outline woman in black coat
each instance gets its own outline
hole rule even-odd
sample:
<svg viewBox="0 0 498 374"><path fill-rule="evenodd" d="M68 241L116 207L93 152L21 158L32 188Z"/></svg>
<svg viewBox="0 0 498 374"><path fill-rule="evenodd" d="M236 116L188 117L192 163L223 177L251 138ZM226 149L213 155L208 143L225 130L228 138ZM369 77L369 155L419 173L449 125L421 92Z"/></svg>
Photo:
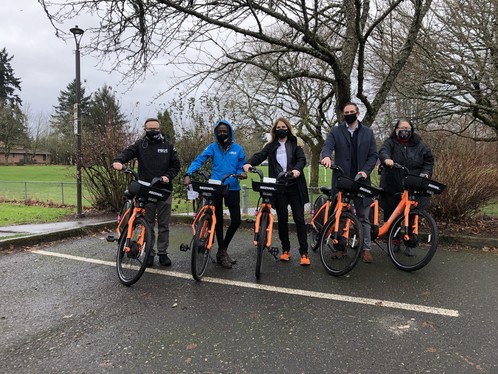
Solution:
<svg viewBox="0 0 498 374"><path fill-rule="evenodd" d="M414 174L429 178L432 176L434 162L434 158L429 147L414 130L411 122L405 119L400 119L396 124L394 129L389 138L385 140L379 151L379 158L381 163L384 167L381 175L380 186L385 192L381 197L380 204L384 212L384 221L387 221L401 199L401 193L403 190L403 183L404 171L400 169L392 168L393 164L397 163L407 168L410 174ZM419 208L426 209L429 205L430 201L429 197L418 197Z"/></svg>
<svg viewBox="0 0 498 374"><path fill-rule="evenodd" d="M275 178L283 171L291 171L293 179L275 199L274 204L277 213L279 237L282 245L281 261L290 261L290 246L288 222L288 205L290 204L299 242L300 264L304 266L309 265L307 233L304 215L304 205L309 202L307 186L303 171L306 164L306 158L302 146L302 142L296 136L289 121L284 118L278 118L274 123L270 131L271 139L260 152L255 153L244 166L244 172L248 171L250 167L259 165L268 158L269 176Z"/></svg>

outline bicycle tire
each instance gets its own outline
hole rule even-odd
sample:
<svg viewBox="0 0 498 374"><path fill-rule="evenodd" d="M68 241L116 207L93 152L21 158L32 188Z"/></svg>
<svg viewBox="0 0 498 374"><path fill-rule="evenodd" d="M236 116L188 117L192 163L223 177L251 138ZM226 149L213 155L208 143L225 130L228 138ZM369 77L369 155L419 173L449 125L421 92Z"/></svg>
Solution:
<svg viewBox="0 0 498 374"><path fill-rule="evenodd" d="M131 286L139 280L143 274L147 266L147 260L151 254L152 248L152 243L151 239L152 235L150 226L144 217L136 217L133 223L132 237L130 239L130 252L125 251L127 231L128 231L128 224L124 227L118 243L118 249L116 257L116 268L118 277L121 283L126 286ZM140 236L144 235L144 243L141 247L137 241Z"/></svg>
<svg viewBox="0 0 498 374"><path fill-rule="evenodd" d="M257 246L257 253L256 262L255 275L258 280L261 276L261 272L263 257L263 253L266 246L267 237L268 231L267 233L268 225L268 213L263 211L261 218L258 235Z"/></svg>
<svg viewBox="0 0 498 374"><path fill-rule="evenodd" d="M404 215L400 214L393 222L388 234L388 254L391 260L398 269L409 272L419 270L428 264L436 253L439 237L437 225L433 217L425 211L415 209L410 211L409 216L409 222L412 223L416 218L418 221L418 235L409 232L410 240L405 240L401 237L404 233Z"/></svg>
<svg viewBox="0 0 498 374"><path fill-rule="evenodd" d="M324 226L320 240L319 251L321 261L327 273L336 276L341 276L346 274L354 268L360 259L364 236L361 222L353 213L345 211L341 214L340 219L341 224L339 228L341 231L348 224L347 236L341 235L337 238L338 242L334 244L335 235L334 230L335 220L335 216L331 216Z"/></svg>
<svg viewBox="0 0 498 374"><path fill-rule="evenodd" d="M310 247L313 251L317 251L320 243L320 238L322 230L325 220L325 213L323 210L319 215L315 217L314 223L316 227L311 226L310 239ZM313 211L316 215L321 207L327 202L327 196L323 195L318 196L315 201L313 207Z"/></svg>
<svg viewBox="0 0 498 374"><path fill-rule="evenodd" d="M192 244L191 265L191 272L194 279L200 281L204 275L207 265L210 251L207 247L212 223L212 218L210 214L204 214L198 221L196 225L196 229Z"/></svg>

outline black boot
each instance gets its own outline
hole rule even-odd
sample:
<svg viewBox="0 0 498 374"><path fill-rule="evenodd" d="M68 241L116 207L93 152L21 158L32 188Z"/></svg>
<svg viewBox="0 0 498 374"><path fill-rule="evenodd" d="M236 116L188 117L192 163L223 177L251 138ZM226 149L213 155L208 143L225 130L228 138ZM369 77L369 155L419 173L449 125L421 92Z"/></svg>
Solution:
<svg viewBox="0 0 498 374"><path fill-rule="evenodd" d="M232 265L228 256L226 248L219 248L217 253L216 255L217 263L221 265L223 268L230 269L232 268Z"/></svg>

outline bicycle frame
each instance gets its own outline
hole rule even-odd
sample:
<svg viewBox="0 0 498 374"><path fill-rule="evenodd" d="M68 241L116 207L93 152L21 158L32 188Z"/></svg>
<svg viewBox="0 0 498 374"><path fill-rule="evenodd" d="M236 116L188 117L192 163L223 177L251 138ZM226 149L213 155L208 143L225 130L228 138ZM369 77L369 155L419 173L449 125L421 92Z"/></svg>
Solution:
<svg viewBox="0 0 498 374"><path fill-rule="evenodd" d="M339 240L338 241L340 229L340 218L343 211L346 210L351 211L351 206L348 198L348 201L343 201L343 191L338 191L336 200L337 202L337 207L334 213L335 219L334 226L334 230L335 236L333 240L333 244L338 244ZM344 234L340 235L343 236L347 239L349 239L349 231L350 221L347 219L342 230Z"/></svg>
<svg viewBox="0 0 498 374"><path fill-rule="evenodd" d="M257 214L255 223L254 234L254 238L253 242L256 247L257 243L257 235L259 232L261 219L264 212L267 212L269 220L267 230L267 239L265 245L268 249L272 242L272 236L274 220L274 217L271 211L272 207L271 203L269 202L270 198L265 198L260 207ZM266 203L265 200L269 200Z"/></svg>
<svg viewBox="0 0 498 374"><path fill-rule="evenodd" d="M211 212L212 220L211 225L209 229L209 239L206 248L209 250L211 250L214 240L215 228L217 220L216 220L214 200L209 199L207 204L202 207L198 213L197 213L191 226L193 231L193 235L197 234L196 233L196 227L197 223L200 219L202 217L209 212ZM209 228L202 226L203 231ZM200 233L203 235L205 231Z"/></svg>
<svg viewBox="0 0 498 374"><path fill-rule="evenodd" d="M125 252L128 253L131 251L130 245L130 241L132 236L133 230L133 224L136 217L141 215L145 216L145 209L140 201L138 207L134 200L132 207L129 208L127 212L131 211L131 208L133 208L132 212L129 218L127 226L126 241L125 248ZM145 235L145 231L141 231L140 236L137 241L141 248L143 248L144 241ZM121 224L124 220L122 219L118 227L119 228ZM125 215L126 217L126 212Z"/></svg>
<svg viewBox="0 0 498 374"><path fill-rule="evenodd" d="M418 207L418 202L411 198L410 199L409 191L405 189L402 194L402 198L389 218L383 225L379 227L379 201L376 198L370 206L373 210L373 220L372 224L380 229L376 237L377 239L387 234L393 222L400 214L404 214L404 237L407 241L409 238L409 213L412 207ZM413 223L413 228L412 232L415 234L418 234L418 221L416 218Z"/></svg>
<svg viewBox="0 0 498 374"><path fill-rule="evenodd" d="M331 199L330 195L329 195L325 203L315 212L314 213L310 222L310 225L317 231L319 231L319 228L317 227L315 222L323 211L324 214L324 221L322 227L327 222L330 216L330 215L334 209L336 204L333 205Z"/></svg>

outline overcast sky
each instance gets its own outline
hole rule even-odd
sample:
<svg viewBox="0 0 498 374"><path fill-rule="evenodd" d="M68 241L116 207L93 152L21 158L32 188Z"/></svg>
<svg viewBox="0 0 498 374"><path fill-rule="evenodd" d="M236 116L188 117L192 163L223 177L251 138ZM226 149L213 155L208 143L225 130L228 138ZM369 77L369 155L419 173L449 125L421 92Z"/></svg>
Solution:
<svg viewBox="0 0 498 374"><path fill-rule="evenodd" d="M9 56L13 57L11 64L16 77L21 79L21 92L17 92L23 101L23 108L28 108L32 115L43 114L49 115L53 113L53 106L58 104L57 99L61 90L65 90L68 84L75 79L75 43L71 33L66 41L55 36L55 31L37 0L0 0L0 49L5 47ZM124 112L132 123L140 123L147 117L156 116L158 110L164 109L164 104L173 97L163 96L162 101L151 102L164 89L170 77L166 67L163 71L158 70L155 76L150 75L143 83L137 84L127 93L128 85L119 83L122 77L119 73L108 73L98 69L97 57L81 54L81 79L88 95L106 84L112 86ZM85 30L85 16L60 27L68 30L76 25ZM85 44L85 35L83 35L80 46Z"/></svg>

